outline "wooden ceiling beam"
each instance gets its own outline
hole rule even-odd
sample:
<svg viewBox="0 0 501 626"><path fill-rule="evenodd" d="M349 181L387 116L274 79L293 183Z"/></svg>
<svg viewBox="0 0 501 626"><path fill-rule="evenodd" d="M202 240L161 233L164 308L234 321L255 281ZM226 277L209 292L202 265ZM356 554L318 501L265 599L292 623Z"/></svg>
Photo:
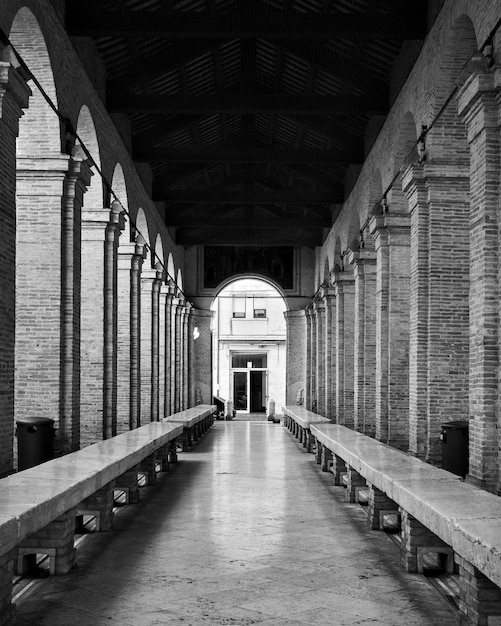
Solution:
<svg viewBox="0 0 501 626"><path fill-rule="evenodd" d="M302 192L289 189L284 189L268 192L253 188L236 191L214 191L210 189L201 191L168 191L160 197L154 199L171 204L229 204L242 205L265 204L288 203L304 205L315 204L326 204L335 203L339 200L336 196L336 192L329 191L325 192Z"/></svg>
<svg viewBox="0 0 501 626"><path fill-rule="evenodd" d="M222 230L215 228L178 228L175 232L176 244L185 246L200 245L239 245L246 246L253 245L264 246L268 245L275 246L313 247L322 245L324 237L324 229L290 229L278 228L260 229L246 228Z"/></svg>
<svg viewBox="0 0 501 626"><path fill-rule="evenodd" d="M201 12L158 10L137 11L119 10L106 10L101 7L100 0L81 0L77 2L66 2L66 29L73 36L137 38L154 37L182 40L226 38L254 39L259 38L272 38L282 40L329 39L350 39L359 41L424 39L426 32L426 14L423 0L414 0L412 7L406 7L399 12L390 14L372 13L286 13L242 10L237 13L223 15L218 12L205 11Z"/></svg>
<svg viewBox="0 0 501 626"><path fill-rule="evenodd" d="M204 113L209 114L223 113L238 114L264 113L275 112L287 114L353 115L359 113L370 115L385 115L388 110L388 98L386 93L377 92L362 96L344 95L322 95L314 94L310 96L257 94L253 93L241 93L218 95L183 95L131 94L127 92L108 92L107 109L116 112L129 112L187 114L199 115Z"/></svg>
<svg viewBox="0 0 501 626"><path fill-rule="evenodd" d="M308 229L315 229L330 228L332 224L329 216L321 217L313 217L309 216L303 217L288 216L273 218L264 218L257 216L250 219L243 217L220 216L216 211L209 211L203 216L179 216L169 213L165 216L165 223L167 227L202 228L216 228L225 230L239 228L251 228L259 230L270 228L279 228L294 227Z"/></svg>
<svg viewBox="0 0 501 626"><path fill-rule="evenodd" d="M277 149L265 147L255 147L242 145L230 146L214 148L195 148L163 149L133 148L133 160L139 162L182 162L186 163L221 162L229 161L235 163L262 163L269 162L292 163L360 163L362 155L358 151L354 151L349 148L332 150L292 149Z"/></svg>

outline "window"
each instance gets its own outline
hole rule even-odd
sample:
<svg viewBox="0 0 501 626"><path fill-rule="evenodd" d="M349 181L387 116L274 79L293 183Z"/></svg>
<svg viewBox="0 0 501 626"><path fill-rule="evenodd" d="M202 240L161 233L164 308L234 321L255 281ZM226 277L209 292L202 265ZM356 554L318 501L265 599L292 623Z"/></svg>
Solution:
<svg viewBox="0 0 501 626"><path fill-rule="evenodd" d="M254 312L254 318L266 318L266 309L262 308L256 309L255 307Z"/></svg>
<svg viewBox="0 0 501 626"><path fill-rule="evenodd" d="M233 318L246 318L246 301L245 297L241 297L233 296Z"/></svg>
<svg viewBox="0 0 501 626"><path fill-rule="evenodd" d="M232 368L243 368L247 369L252 368L267 368L267 354L259 353L232 353Z"/></svg>

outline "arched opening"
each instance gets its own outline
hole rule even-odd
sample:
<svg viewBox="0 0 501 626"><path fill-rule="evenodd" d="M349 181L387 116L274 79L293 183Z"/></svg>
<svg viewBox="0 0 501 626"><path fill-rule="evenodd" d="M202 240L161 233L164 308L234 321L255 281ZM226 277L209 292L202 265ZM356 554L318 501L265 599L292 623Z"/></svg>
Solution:
<svg viewBox="0 0 501 626"><path fill-rule="evenodd" d="M210 307L214 311L213 326L213 392L216 397L232 401L237 417L245 419L255 414L264 416L269 409L269 404L272 400L277 408L285 404L286 340L286 330L284 314L287 308L285 299L275 285L263 278L238 278L228 282L219 290Z"/></svg>
<svg viewBox="0 0 501 626"><path fill-rule="evenodd" d="M33 82L29 79L28 84L32 91L28 108L20 120L17 143L16 192L16 260L15 283L16 292L15 369L15 417L37 415L54 419L61 435L63 428L59 418L62 412L61 343L59 330L62 325L63 253L62 234L67 225L63 221L61 202L67 157L61 158L61 135L59 121ZM10 39L53 102L58 104L52 67L44 37L33 12L23 7L15 16L10 33ZM72 417L66 415L68 423Z"/></svg>
<svg viewBox="0 0 501 626"><path fill-rule="evenodd" d="M81 110L78 118L77 127L77 132L83 143L92 156L92 158L99 169L101 168L99 148L96 131L92 117L88 107L84 105ZM95 167L91 167L91 171L93 175L91 179L90 184L84 195L84 209L90 208L95 210L103 207L104 205L102 180Z"/></svg>

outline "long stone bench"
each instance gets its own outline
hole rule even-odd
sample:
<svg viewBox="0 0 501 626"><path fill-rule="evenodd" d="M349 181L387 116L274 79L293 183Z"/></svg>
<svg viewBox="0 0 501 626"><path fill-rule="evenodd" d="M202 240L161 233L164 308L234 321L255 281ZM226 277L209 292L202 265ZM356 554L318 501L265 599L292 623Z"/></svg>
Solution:
<svg viewBox="0 0 501 626"><path fill-rule="evenodd" d="M215 405L198 405L200 406L172 415L176 419L149 423L141 427L1 479L0 484L0 626L9 626L15 623L15 607L12 603L12 582L14 570L23 573L23 559L32 554L47 554L50 558L50 573L66 573L75 565L76 553L74 546L75 518L90 512L98 516L100 530L110 528L113 512L113 496L116 489L130 491L129 496L138 492L138 474L144 474L150 484L156 480L156 467L160 464L161 469L168 470L168 463L177 461L177 443L194 424L203 423L203 430L211 425ZM137 502L138 494L128 500Z"/></svg>
<svg viewBox="0 0 501 626"><path fill-rule="evenodd" d="M308 452L311 452L312 446L312 441L310 428L311 424L320 423L330 423L329 419L306 409L302 406L283 406L282 410L284 417L284 424L299 441Z"/></svg>
<svg viewBox="0 0 501 626"><path fill-rule="evenodd" d="M368 516L372 529L381 529L383 516L392 513L400 517L400 544L403 563L409 572L423 571L423 558L425 554L434 553L441 555L446 570L459 573L459 608L473 623L482 626L501 623L501 498L465 482L458 476L428 464L403 452L343 426L335 424L311 424L310 429L317 448L317 461L324 471L333 471L334 485L346 485L346 500L356 503L358 493L368 490Z"/></svg>
<svg viewBox="0 0 501 626"><path fill-rule="evenodd" d="M217 408L215 405L197 405L197 406L164 418L162 421L177 424L182 422L183 428L183 436L182 441L183 447L183 451L187 451L194 441L201 437L212 425L215 419L215 415Z"/></svg>

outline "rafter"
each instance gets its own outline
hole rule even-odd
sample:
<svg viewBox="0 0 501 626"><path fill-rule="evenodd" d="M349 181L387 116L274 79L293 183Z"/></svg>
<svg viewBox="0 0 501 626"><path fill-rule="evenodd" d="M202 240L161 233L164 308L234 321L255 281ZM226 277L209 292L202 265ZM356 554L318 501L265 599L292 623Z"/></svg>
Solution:
<svg viewBox="0 0 501 626"><path fill-rule="evenodd" d="M172 11L164 10L141 11L105 10L100 7L99 1L80 1L67 4L66 27L72 36L98 36L131 38L156 37L184 40L188 39L245 38L254 39L258 37L285 40L297 40L310 39L313 32L316 38L330 39L385 40L423 39L427 32L422 12L408 6L398 14L364 13L296 13L259 12L244 9L238 14L223 15L217 12Z"/></svg>
<svg viewBox="0 0 501 626"><path fill-rule="evenodd" d="M346 163L359 162L361 156L359 152L348 149L324 150L288 149L279 149L257 146L252 146L245 145L226 146L215 148L188 148L170 149L162 148L156 149L145 146L133 148L133 157L135 161L152 162L158 161L163 162L184 162L188 163L219 162L227 161L245 163L258 163L274 161L284 163Z"/></svg>
<svg viewBox="0 0 501 626"><path fill-rule="evenodd" d="M246 189L238 191L214 191L209 189L201 191L169 191L162 195L162 200L169 203L200 204L234 204L243 205L287 203L304 205L311 204L329 204L333 202L338 202L334 192L301 192L288 189L276 190L272 192L267 192L257 189Z"/></svg>
<svg viewBox="0 0 501 626"><path fill-rule="evenodd" d="M268 228L282 228L291 227L311 229L332 227L330 215L317 216L307 215L296 216L292 215L283 215L272 217L260 215L255 213L248 217L243 217L240 213L236 215L229 215L219 209L204 210L203 215L192 215L186 214L180 215L176 212L168 211L165 216L165 224L169 227L180 227L189 228L198 227L223 229L252 228L260 230Z"/></svg>
<svg viewBox="0 0 501 626"><path fill-rule="evenodd" d="M351 115L358 113L374 115L388 113L388 99L385 93L374 93L369 96L323 95L314 94L310 96L257 94L253 93L241 93L218 95L138 95L127 92L112 92L108 94L107 105L109 110L124 112L150 112L179 113L199 115L205 113L224 113L243 114L273 112L297 114Z"/></svg>
<svg viewBox="0 0 501 626"><path fill-rule="evenodd" d="M239 228L223 230L216 228L211 229L203 228L177 228L175 234L176 244L185 246L210 244L215 245L220 244L237 245L282 246L307 247L314 247L322 245L324 236L323 229L303 229L291 228L287 229L281 228L258 229L250 228Z"/></svg>

